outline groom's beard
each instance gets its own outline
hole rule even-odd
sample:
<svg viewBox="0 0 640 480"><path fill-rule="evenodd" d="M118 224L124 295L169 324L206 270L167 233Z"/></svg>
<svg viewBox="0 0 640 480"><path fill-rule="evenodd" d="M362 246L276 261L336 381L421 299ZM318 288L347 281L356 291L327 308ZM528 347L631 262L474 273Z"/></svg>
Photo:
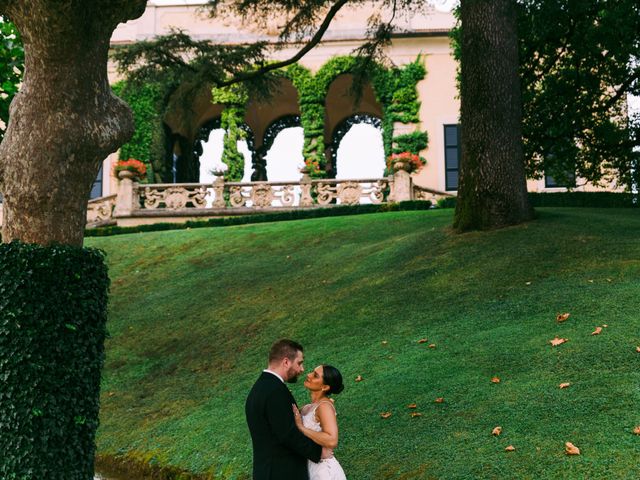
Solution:
<svg viewBox="0 0 640 480"><path fill-rule="evenodd" d="M291 371L287 372L287 377L286 382L289 383L297 383L298 378L300 374L296 373L293 370L289 370Z"/></svg>

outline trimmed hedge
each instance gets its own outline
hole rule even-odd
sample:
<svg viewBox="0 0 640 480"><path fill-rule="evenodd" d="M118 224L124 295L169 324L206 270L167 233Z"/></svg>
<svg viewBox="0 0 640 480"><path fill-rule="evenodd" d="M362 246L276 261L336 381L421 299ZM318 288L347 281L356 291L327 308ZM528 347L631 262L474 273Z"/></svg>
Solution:
<svg viewBox="0 0 640 480"><path fill-rule="evenodd" d="M0 378L2 385L0 397L0 477L4 480L86 480L94 477L95 435L98 423L100 375L104 359L104 342L106 334L107 300L109 281L103 253L97 250L61 245L43 246L14 242L0 245Z"/></svg>
<svg viewBox="0 0 640 480"><path fill-rule="evenodd" d="M631 208L638 207L638 203L634 203L634 198L638 198L630 193L598 192L560 192L556 193L529 193L530 202L533 207L591 207L600 208L604 207L611 208Z"/></svg>
<svg viewBox="0 0 640 480"><path fill-rule="evenodd" d="M85 237L98 237L134 233L156 231L177 230L193 228L221 227L228 226L270 222L295 220L336 216L363 214L393 211L426 210L431 208L431 201L407 201L395 203L356 205L344 205L332 207L303 210L297 210L251 215L227 217L218 217L200 221L187 221L183 223L161 223L142 225L131 227L123 227L113 226L85 230Z"/></svg>

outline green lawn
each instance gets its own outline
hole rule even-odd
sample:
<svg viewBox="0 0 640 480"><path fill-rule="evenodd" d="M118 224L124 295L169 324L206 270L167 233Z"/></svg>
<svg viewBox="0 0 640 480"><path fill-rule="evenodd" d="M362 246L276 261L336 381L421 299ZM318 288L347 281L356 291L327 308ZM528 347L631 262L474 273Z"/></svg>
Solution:
<svg viewBox="0 0 640 480"><path fill-rule="evenodd" d="M169 465L223 479L249 479L252 448L244 418L244 398L263 367L270 343L281 336L291 337L305 344L307 369L325 361L340 368L346 380L346 391L336 398L341 436L337 455L350 480L383 479L510 479L625 479L640 478L640 437L632 432L640 422L640 332L640 215L634 209L539 209L539 219L526 225L493 232L456 235L449 230L452 211L400 212L232 227L162 232L87 239L87 245L107 250L112 281L108 344L98 445L100 454L124 455L160 466ZM582 456L565 456L564 445L569 440L581 449ZM292 387L299 404L307 401L301 384ZM554 317L561 312L571 312L569 320L558 325ZM406 405L416 402L421 416L412 418ZM570 340L554 348L548 341L557 336ZM498 424L504 431L498 438L490 434ZM590 333L603 324L608 325L599 336ZM386 420L379 415L388 410L393 414ZM570 388L559 389L561 382L571 382Z"/></svg>

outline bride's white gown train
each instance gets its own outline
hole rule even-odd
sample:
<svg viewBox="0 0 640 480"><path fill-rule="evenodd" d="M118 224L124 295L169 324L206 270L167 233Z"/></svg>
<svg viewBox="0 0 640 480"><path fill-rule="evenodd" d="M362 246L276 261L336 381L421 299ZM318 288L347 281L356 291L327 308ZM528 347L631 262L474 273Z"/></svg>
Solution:
<svg viewBox="0 0 640 480"><path fill-rule="evenodd" d="M346 480L345 473L337 460L333 455L329 458L323 459L316 463L308 461L309 476L309 480ZM306 405L301 412L303 425L307 428L318 432L322 431L321 425L317 422L315 413L320 403Z"/></svg>

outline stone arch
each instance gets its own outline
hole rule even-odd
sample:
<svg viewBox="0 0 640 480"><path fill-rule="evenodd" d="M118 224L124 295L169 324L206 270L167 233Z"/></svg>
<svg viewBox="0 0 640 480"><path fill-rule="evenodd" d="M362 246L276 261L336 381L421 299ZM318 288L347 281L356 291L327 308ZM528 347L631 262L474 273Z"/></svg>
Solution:
<svg viewBox="0 0 640 480"><path fill-rule="evenodd" d="M348 133L352 126L359 124L368 124L378 129L382 134L382 127L383 123L381 117L375 116L368 113L360 112L345 118L336 125L330 137L329 147L327 149L330 153L330 157L329 164L332 172L337 172L337 157L338 149L343 138Z"/></svg>
<svg viewBox="0 0 640 480"><path fill-rule="evenodd" d="M337 145L334 141L334 133L340 129L342 123L347 122L354 117L377 119L381 126L381 120L384 115L383 105L377 99L372 86L370 82L365 83L359 96L353 91L353 74L339 74L329 85L325 99L325 123L324 127L325 151L327 166L327 172L330 177L335 177L335 161L337 153Z"/></svg>
<svg viewBox="0 0 640 480"><path fill-rule="evenodd" d="M262 141L262 145L257 149L256 161L254 164L254 173L256 179L252 175L252 180L267 180L266 165L266 160L264 157L267 155L279 133L288 128L298 127L302 127L301 119L300 115L285 115L275 120L265 129ZM259 173L261 176L257 177Z"/></svg>

